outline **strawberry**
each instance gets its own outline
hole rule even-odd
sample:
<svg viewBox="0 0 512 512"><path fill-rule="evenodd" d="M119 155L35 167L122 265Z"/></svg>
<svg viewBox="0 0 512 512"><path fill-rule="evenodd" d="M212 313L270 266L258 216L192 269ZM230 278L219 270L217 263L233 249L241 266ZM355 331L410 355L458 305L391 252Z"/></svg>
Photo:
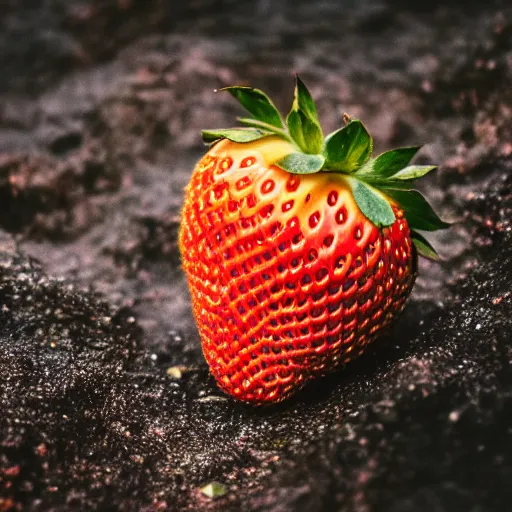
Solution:
<svg viewBox="0 0 512 512"><path fill-rule="evenodd" d="M293 105L285 123L271 100L259 89L235 86L224 89L240 101L252 117L239 119L246 127L203 131L203 138L211 147L194 171L186 191L180 234L180 249L205 357L216 380L225 392L243 401L258 404L278 402L290 396L310 379L332 370L362 353L402 311L415 281L417 253L436 259L435 249L416 230L432 231L446 227L419 192L410 187L411 182L433 170L433 166L408 165L419 147L398 148L372 159L373 142L362 122L345 116L345 126L324 138L312 97L298 76Z"/></svg>

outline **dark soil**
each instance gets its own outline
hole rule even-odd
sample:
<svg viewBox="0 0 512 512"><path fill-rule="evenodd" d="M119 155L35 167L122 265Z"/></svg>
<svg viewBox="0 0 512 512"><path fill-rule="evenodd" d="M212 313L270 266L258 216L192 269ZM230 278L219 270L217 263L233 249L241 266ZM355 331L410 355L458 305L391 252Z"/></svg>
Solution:
<svg viewBox="0 0 512 512"><path fill-rule="evenodd" d="M40 2L6 0L0 22L0 510L245 510L470 511L506 510L512 497L512 154L512 9L507 1L457 2L353 1L284 1L46 0ZM444 259L441 263L422 262L415 292L392 332L361 358L339 372L309 385L290 402L260 410L231 401L217 389L202 356L177 249L180 204L194 163L204 151L199 134L200 128L229 126L240 112L229 97L214 94L213 89L233 83L248 83L268 90L284 111L289 105L296 70L313 90L326 131L338 127L344 111L364 120L375 137L377 149L425 143L417 162L441 164L421 188L445 219L456 222L448 231L430 237ZM226 495L210 500L200 488L215 481L225 486Z"/></svg>

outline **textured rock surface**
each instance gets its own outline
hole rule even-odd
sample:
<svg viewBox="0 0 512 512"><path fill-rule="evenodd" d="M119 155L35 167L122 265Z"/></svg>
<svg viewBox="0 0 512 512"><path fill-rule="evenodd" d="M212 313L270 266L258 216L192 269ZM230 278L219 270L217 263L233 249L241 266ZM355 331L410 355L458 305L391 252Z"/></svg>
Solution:
<svg viewBox="0 0 512 512"><path fill-rule="evenodd" d="M170 8L168 1L7 2L0 21L0 510L49 510L113 508L131 510L503 510L512 497L512 367L512 158L512 12L505 2L430 2L422 9L401 1L325 2L290 1L227 2L201 0ZM289 105L293 71L299 71L315 94L326 129L335 128L344 110L363 119L374 132L378 149L429 141L418 161L442 163L439 172L424 184L425 194L455 226L433 240L445 259L440 265L424 262L413 297L392 333L359 361L308 387L289 403L268 409L255 409L232 402L218 391L203 360L178 259L176 239L183 188L202 149L198 133L202 127L229 126L239 112L229 98L214 95L213 88L242 81L268 89L283 110ZM228 493L216 499L205 498L199 488L212 481L222 482Z"/></svg>

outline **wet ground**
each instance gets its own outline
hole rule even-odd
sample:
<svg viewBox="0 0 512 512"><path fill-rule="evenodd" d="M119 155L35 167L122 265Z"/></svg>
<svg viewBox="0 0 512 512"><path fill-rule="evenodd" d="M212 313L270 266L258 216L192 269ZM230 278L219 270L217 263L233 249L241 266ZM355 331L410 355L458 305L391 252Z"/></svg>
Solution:
<svg viewBox="0 0 512 512"><path fill-rule="evenodd" d="M176 4L162 0L32 1L8 1L0 19L0 510L373 510L503 510L512 497L512 339L512 11L507 2L430 2L423 8L405 1L240 1L200 0ZM375 136L377 149L425 143L417 162L441 164L421 188L452 228L431 238L443 257L442 263L422 262L415 292L392 332L363 357L337 373L312 384L287 404L257 410L225 398L208 375L193 320L176 244L182 190L203 150L199 129L231 126L239 111L231 99L214 93L213 88L244 82L268 90L282 110L288 109L296 70L313 91L326 132L339 126L344 111L364 120ZM212 500L199 490L211 481L221 483L226 493Z"/></svg>

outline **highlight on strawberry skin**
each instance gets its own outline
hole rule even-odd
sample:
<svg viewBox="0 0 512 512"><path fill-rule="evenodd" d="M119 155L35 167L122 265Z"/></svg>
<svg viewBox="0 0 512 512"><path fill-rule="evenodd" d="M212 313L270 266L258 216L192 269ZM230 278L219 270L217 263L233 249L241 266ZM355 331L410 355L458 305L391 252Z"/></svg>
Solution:
<svg viewBox="0 0 512 512"><path fill-rule="evenodd" d="M413 184L436 167L410 164L420 147L399 148L374 156L372 139L361 120L345 117L343 127L324 137L314 102L305 84L297 76L293 105L285 119L263 91L238 85L221 89L236 98L250 115L238 119L242 127L204 130L203 139L210 148L194 169L186 190L179 240L183 266L188 282L204 355L217 382L226 393L242 401L258 404L276 403L294 394L310 379L333 370L356 357L395 320L404 307L415 281L417 255L437 260L437 253L421 232L448 228Z"/></svg>

